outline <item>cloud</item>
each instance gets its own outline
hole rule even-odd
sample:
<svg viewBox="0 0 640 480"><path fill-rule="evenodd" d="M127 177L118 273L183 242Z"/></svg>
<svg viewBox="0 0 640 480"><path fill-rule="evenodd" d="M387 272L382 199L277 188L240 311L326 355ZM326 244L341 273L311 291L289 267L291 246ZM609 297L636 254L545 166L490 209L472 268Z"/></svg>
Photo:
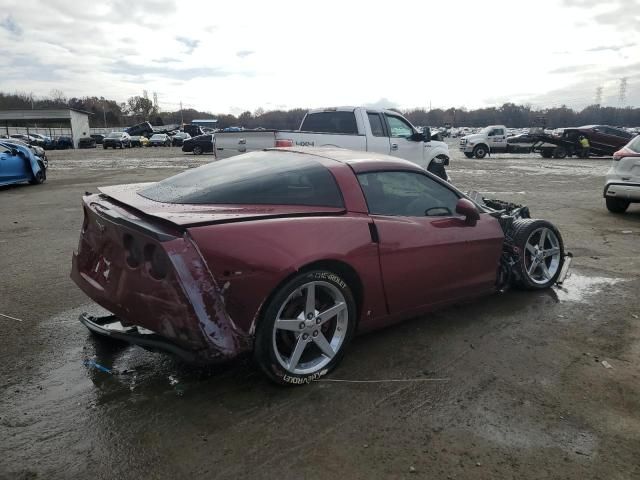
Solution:
<svg viewBox="0 0 640 480"><path fill-rule="evenodd" d="M11 15L7 15L4 20L0 21L0 27L5 29L12 34L18 36L22 34L22 29L15 21Z"/></svg>
<svg viewBox="0 0 640 480"><path fill-rule="evenodd" d="M606 45L594 47L586 50L588 52L614 51L619 51L623 49L633 47L637 45L636 43L626 43L628 44L620 45Z"/></svg>
<svg viewBox="0 0 640 480"><path fill-rule="evenodd" d="M153 76L176 80L189 80L200 77L227 77L235 74L234 72L226 71L220 68L212 67L173 68L162 66L133 64L126 61L120 60L113 63L109 69L113 73L121 75L137 77L144 76Z"/></svg>
<svg viewBox="0 0 640 480"><path fill-rule="evenodd" d="M548 72L550 74L572 74L584 72L588 71L592 69L598 65L592 64L581 65L571 65L557 68Z"/></svg>
<svg viewBox="0 0 640 480"><path fill-rule="evenodd" d="M384 97L374 102L366 103L362 106L371 108L382 109L399 108L400 106L399 104L388 99Z"/></svg>
<svg viewBox="0 0 640 480"><path fill-rule="evenodd" d="M241 50L237 52L236 51L236 56L240 58L245 58L255 53L254 51L250 50Z"/></svg>
<svg viewBox="0 0 640 480"><path fill-rule="evenodd" d="M596 11L604 5L610 7L607 11L593 14L592 17L595 22L602 25L613 26L619 31L627 30L633 32L637 31L640 15L640 3L636 0L609 0L607 3L600 0L564 0L565 6L581 8L586 11Z"/></svg>
<svg viewBox="0 0 640 480"><path fill-rule="evenodd" d="M194 39L190 39L186 37L180 36L176 37L176 39L179 42L185 45L186 49L185 51L187 54L191 54L197 47L200 43L199 40Z"/></svg>

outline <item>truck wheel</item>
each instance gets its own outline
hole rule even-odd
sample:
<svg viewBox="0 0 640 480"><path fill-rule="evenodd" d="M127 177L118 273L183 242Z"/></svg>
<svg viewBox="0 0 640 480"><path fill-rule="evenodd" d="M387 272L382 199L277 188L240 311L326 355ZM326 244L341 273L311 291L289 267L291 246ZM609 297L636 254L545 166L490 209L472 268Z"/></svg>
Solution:
<svg viewBox="0 0 640 480"><path fill-rule="evenodd" d="M464 152L464 154L466 157L470 159L473 158L474 154L470 152Z"/></svg>
<svg viewBox="0 0 640 480"><path fill-rule="evenodd" d="M314 270L298 274L277 290L268 304L258 324L256 331L254 357L256 361L269 378L277 383L287 385L304 385L323 376L332 370L341 360L355 329L356 319L356 305L350 289L346 282L334 272L323 270Z"/></svg>
<svg viewBox="0 0 640 480"><path fill-rule="evenodd" d="M565 148L561 146L558 146L554 149L553 154L553 158L557 159L561 159L566 158L567 154L567 152Z"/></svg>
<svg viewBox="0 0 640 480"><path fill-rule="evenodd" d="M564 247L562 238L556 227L546 220L519 219L514 222L512 234L513 242L520 252L519 257L513 268L516 285L521 288L531 290L544 289L553 285L560 274L564 261Z"/></svg>
<svg viewBox="0 0 640 480"><path fill-rule="evenodd" d="M543 158L548 159L552 157L553 153L553 151L549 150L542 150L541 149L540 154Z"/></svg>
<svg viewBox="0 0 640 480"><path fill-rule="evenodd" d="M606 198L606 206L608 210L612 213L625 213L631 202L622 199L616 198Z"/></svg>
<svg viewBox="0 0 640 480"><path fill-rule="evenodd" d="M485 146L483 145L479 145L474 148L473 153L474 156L479 159L483 159L487 154L487 150Z"/></svg>
<svg viewBox="0 0 640 480"><path fill-rule="evenodd" d="M432 160L428 166L427 170L431 173L446 181L447 179L447 174L445 168L445 164L446 160L441 157L437 157Z"/></svg>
<svg viewBox="0 0 640 480"><path fill-rule="evenodd" d="M203 151L202 147L198 146L194 146L193 149L193 154L195 155L199 155L203 153Z"/></svg>

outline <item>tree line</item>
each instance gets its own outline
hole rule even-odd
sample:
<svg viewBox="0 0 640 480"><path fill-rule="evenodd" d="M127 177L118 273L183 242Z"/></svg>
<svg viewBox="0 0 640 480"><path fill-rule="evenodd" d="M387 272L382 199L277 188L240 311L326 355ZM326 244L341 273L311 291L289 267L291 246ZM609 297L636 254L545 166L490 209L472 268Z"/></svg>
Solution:
<svg viewBox="0 0 640 480"><path fill-rule="evenodd" d="M0 92L0 110L15 109L72 108L90 112L89 122L91 127L101 127L114 128L127 126L144 121L149 121L154 125L189 123L195 119L217 119L219 128L238 126L247 128L288 129L297 129L307 109L301 108L267 111L258 108L255 112L246 111L237 116L229 114L215 114L191 108L169 112L160 110L146 95L130 97L122 103L102 97L67 98L61 91L53 90L49 96L36 97L32 94ZM406 116L414 125L435 127L452 126L481 127L493 124L503 124L513 128L518 128L544 125L550 128L568 127L592 124L604 124L616 126L640 126L640 108L628 107L620 108L591 105L579 111L565 106L537 110L528 105L517 105L513 103L506 103L501 106L475 109L458 108L440 109L421 109L395 110Z"/></svg>

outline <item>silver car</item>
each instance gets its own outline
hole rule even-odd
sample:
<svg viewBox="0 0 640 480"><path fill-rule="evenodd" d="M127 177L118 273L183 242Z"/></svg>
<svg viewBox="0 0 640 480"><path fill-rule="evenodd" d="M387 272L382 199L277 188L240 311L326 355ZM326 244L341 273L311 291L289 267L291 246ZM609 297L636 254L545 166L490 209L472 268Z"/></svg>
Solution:
<svg viewBox="0 0 640 480"><path fill-rule="evenodd" d="M606 176L606 184L604 190L604 196L608 210L613 213L624 213L631 203L640 203L640 134L629 142L625 147L614 153L612 165Z"/></svg>

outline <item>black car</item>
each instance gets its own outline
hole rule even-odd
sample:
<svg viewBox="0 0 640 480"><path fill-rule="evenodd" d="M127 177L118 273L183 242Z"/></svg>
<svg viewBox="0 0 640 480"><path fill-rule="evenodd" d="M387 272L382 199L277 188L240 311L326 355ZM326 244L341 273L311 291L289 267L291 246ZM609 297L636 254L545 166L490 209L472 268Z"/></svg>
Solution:
<svg viewBox="0 0 640 480"><path fill-rule="evenodd" d="M185 141L191 138L191 137L188 133L184 132L179 132L172 136L172 145L175 146L182 146L184 142Z"/></svg>
<svg viewBox="0 0 640 480"><path fill-rule="evenodd" d="M105 137L105 135L101 134L91 134L90 137L94 139L96 144L102 144Z"/></svg>
<svg viewBox="0 0 640 480"><path fill-rule="evenodd" d="M193 154L198 155L204 153L213 153L213 134L208 134L206 135L200 135L183 141L182 150L184 152L193 152Z"/></svg>
<svg viewBox="0 0 640 480"><path fill-rule="evenodd" d="M72 149L74 148L74 144L73 139L69 136L60 136L55 139L55 149L61 150L68 149Z"/></svg>
<svg viewBox="0 0 640 480"><path fill-rule="evenodd" d="M131 143L130 136L125 132L112 132L103 139L103 149L106 149L110 147L115 149L118 148L127 148L131 147Z"/></svg>
<svg viewBox="0 0 640 480"><path fill-rule="evenodd" d="M78 144L78 148L82 149L91 148L96 148L96 142L94 138L90 137L83 137L79 139Z"/></svg>

